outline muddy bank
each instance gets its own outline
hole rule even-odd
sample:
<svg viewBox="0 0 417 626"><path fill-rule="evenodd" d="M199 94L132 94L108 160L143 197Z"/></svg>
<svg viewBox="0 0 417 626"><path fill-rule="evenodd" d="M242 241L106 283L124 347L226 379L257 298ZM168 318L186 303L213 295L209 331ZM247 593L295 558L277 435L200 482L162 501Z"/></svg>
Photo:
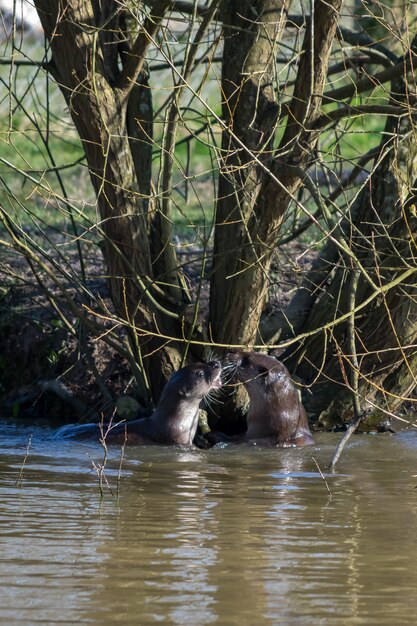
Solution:
<svg viewBox="0 0 417 626"><path fill-rule="evenodd" d="M59 291L44 274L35 275L34 268L21 256L14 253L7 253L2 249L0 261L0 410L1 414L50 420L59 423L98 419L101 414L110 415L118 398L128 396L140 400L129 362L114 349L101 340L89 335L79 324ZM105 268L99 246L88 244L83 251L86 290L90 295L88 305L93 308L98 302L112 314L114 310L108 292ZM293 274L292 263L302 252L299 246L292 245L279 254L286 262L276 261L271 286L268 308L271 312L283 306L289 299L303 273ZM180 246L178 252L188 284L192 286L198 284L201 252L188 244L186 250ZM76 248L68 245L65 249L65 261L72 270L80 271ZM65 287L78 306L85 304L85 297L68 277ZM204 279L201 294L200 313L203 321L208 309L208 280ZM56 295L61 315L54 308L46 290ZM311 259L302 257L301 268L306 270ZM53 246L49 252L52 258L57 256ZM69 321L73 329L71 333L65 320ZM278 273L278 267L285 268ZM65 272L59 278L64 280Z"/></svg>
<svg viewBox="0 0 417 626"><path fill-rule="evenodd" d="M37 418L41 416L60 423L82 419L89 419L103 411L108 411L116 398L127 393L133 383L128 362L107 344L89 336L79 324L57 288L42 273L35 275L34 269L22 256L2 251L0 262L0 409L2 413ZM84 261L86 265L86 285L92 299L97 298L112 311L112 306L108 293L101 253L97 246L89 246L84 252ZM65 287L78 306L82 305L83 296L68 275ZM69 266L77 268L78 260L76 250L68 249L65 256ZM46 290L50 290L59 304L59 311L54 308ZM56 256L51 248L51 257Z"/></svg>

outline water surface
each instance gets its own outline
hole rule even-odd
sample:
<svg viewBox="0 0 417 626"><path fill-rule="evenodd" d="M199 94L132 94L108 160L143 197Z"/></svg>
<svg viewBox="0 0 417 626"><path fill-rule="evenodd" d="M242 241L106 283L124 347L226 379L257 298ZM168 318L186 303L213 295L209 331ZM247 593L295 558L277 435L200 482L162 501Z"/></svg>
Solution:
<svg viewBox="0 0 417 626"><path fill-rule="evenodd" d="M105 471L112 493L105 485L102 498L92 463L102 463L103 451L99 444L56 440L51 430L0 423L0 623L9 625L56 624L137 624L220 625L259 626L275 624L388 625L414 624L417 607L417 431L408 431L397 435L355 436L348 445L334 475L326 475L330 495L313 459L324 472L341 435L320 434L316 446L295 451L240 447L190 451L161 447L127 448L120 473L120 448L112 447ZM32 438L21 481L18 481L30 434Z"/></svg>

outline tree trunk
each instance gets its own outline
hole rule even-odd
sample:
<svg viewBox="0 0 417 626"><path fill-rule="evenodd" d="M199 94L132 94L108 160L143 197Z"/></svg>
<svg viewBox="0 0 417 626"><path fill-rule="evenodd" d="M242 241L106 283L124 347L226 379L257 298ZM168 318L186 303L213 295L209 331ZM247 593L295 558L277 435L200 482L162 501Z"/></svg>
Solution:
<svg viewBox="0 0 417 626"><path fill-rule="evenodd" d="M340 240L348 243L349 255L341 253L333 241L329 241L287 310L289 323L281 337L295 335L302 336L284 355L287 366L309 386L310 393L305 394L306 409L320 417L321 423L327 427L353 418L352 378L357 356L359 369L359 394L362 411L367 414L366 427L373 427L396 411L417 384L415 373L417 334L417 301L415 243L417 224L415 209L415 194L417 171L417 153L411 115L399 118L389 118L379 152L373 172L340 230ZM352 353L347 320L353 316L350 306L351 271L361 273L355 297L355 354ZM404 110L411 105L406 94L415 93L414 77L410 72L407 86L400 78L392 87L392 100L404 102Z"/></svg>
<svg viewBox="0 0 417 626"><path fill-rule="evenodd" d="M306 33L286 129L278 150L273 153L273 143L278 111L272 86L275 55L288 6L276 0L253 2L239 2L239 9L231 2L226 4L227 10L223 16L225 40L223 58L222 91L224 95L223 114L227 124L222 141L223 167L220 177L217 207L213 273L211 283L210 312L212 338L222 343L239 343L247 345L255 342L267 292L270 263L286 208L302 183L303 172L312 157L312 151L317 140L317 134L309 128L318 116L331 47L336 29L341 0L326 2L316 0L313 25Z"/></svg>
<svg viewBox="0 0 417 626"><path fill-rule="evenodd" d="M133 352L138 364L142 364L142 396L158 397L166 378L180 363L180 351L155 336L160 332L168 336L173 332L178 334L180 330L178 305L153 284L152 259L148 236L147 202L150 182L137 175L128 136L127 123L131 127L134 114L127 110L132 93L131 108L138 95L137 79L143 66L144 55L149 43L147 32L154 33L169 2L160 1L155 9L155 16L146 21L131 48L121 71L117 64L119 25L117 17L117 2L94 3L89 0L72 0L65 2L36 0L35 4L52 52L50 70L63 93L84 148L94 189L100 218L99 227L104 237L103 249L108 271L111 296L118 316L126 322ZM138 184L138 177L144 188L143 193ZM146 174L150 176L149 164Z"/></svg>

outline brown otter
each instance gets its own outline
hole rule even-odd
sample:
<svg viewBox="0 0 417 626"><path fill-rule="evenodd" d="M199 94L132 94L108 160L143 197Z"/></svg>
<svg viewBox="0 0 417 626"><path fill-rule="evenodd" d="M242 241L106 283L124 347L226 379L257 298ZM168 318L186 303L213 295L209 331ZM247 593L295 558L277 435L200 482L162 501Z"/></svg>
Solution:
<svg viewBox="0 0 417 626"><path fill-rule="evenodd" d="M181 368L170 377L163 390L158 404L154 413L149 417L138 419L125 423L119 423L114 426L104 427L106 442L122 442L126 439L127 444L158 444L191 446L197 429L199 404L204 397L213 389L221 388L221 365L219 361L212 361L207 364L198 363ZM98 429L97 424L88 424L77 427L62 427L60 436L71 437L88 437L92 435L97 435Z"/></svg>
<svg viewBox="0 0 417 626"><path fill-rule="evenodd" d="M292 380L286 367L275 358L261 353L237 351L227 353L227 362L235 366L234 377L245 385L249 396L250 403L247 415L247 430L245 434L229 440L236 441L258 442L284 447L309 445L314 443L308 424L305 410L300 400L298 391Z"/></svg>

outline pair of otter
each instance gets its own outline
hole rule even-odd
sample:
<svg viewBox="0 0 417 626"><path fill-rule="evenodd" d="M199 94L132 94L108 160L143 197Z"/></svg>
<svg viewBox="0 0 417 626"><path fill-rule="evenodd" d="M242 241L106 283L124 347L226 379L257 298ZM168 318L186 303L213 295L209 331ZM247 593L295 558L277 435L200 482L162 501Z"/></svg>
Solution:
<svg viewBox="0 0 417 626"><path fill-rule="evenodd" d="M232 351L227 354L227 362L234 371L233 376L247 388L250 404L247 416L247 432L240 436L228 438L218 432L210 441L256 442L284 447L291 446L302 446L314 443L308 424L306 414L297 390L289 375L287 368L273 357L253 352ZM202 399L213 389L220 388L222 368L220 361L212 361L206 364L199 363L182 368L172 375L164 389L157 407L152 416L127 423L126 427L117 426L112 433L111 439L127 437L127 442L140 444L153 443L191 446L197 430L199 405Z"/></svg>

